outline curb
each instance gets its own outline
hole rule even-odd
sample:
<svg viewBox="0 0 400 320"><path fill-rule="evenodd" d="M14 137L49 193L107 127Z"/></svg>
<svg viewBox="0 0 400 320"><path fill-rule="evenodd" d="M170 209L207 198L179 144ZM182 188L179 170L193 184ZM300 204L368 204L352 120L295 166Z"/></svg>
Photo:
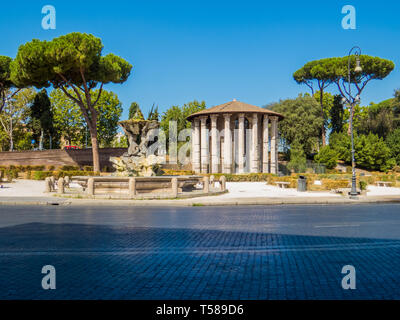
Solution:
<svg viewBox="0 0 400 320"><path fill-rule="evenodd" d="M32 205L45 206L51 205L58 206L124 206L147 207L184 207L217 206L246 206L269 205L355 205L379 203L400 203L400 197L373 197L369 198L361 198L358 200L354 200L343 198L302 198L298 199L288 198L252 198L219 200L215 199L205 200L188 199L176 200L126 200L74 199L56 198L52 200L45 199L41 200L6 200L0 201L0 206L28 206Z"/></svg>

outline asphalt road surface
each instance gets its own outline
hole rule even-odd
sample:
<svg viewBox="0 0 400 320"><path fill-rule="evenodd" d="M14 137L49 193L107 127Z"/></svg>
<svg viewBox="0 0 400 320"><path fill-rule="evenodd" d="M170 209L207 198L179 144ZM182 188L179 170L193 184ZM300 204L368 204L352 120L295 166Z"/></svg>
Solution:
<svg viewBox="0 0 400 320"><path fill-rule="evenodd" d="M0 299L400 299L400 204L380 204L376 205L211 207L175 208L35 206L0 206ZM54 266L56 289L43 290L42 281L47 274L42 274L42 268L47 265ZM342 274L342 268L347 265L354 266L356 289L342 289L342 279L348 274Z"/></svg>

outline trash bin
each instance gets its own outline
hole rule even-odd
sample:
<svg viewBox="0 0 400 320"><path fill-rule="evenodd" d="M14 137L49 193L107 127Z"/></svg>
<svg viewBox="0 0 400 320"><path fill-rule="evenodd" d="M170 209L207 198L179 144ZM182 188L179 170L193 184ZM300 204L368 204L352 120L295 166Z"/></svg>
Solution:
<svg viewBox="0 0 400 320"><path fill-rule="evenodd" d="M304 176L299 176L298 181L298 185L297 190L300 192L306 192L307 190L307 178Z"/></svg>

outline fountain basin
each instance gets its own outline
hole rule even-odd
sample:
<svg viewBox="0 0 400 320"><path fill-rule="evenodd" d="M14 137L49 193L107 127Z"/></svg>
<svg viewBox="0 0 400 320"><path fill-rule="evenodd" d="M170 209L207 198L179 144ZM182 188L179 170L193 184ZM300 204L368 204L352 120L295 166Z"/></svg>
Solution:
<svg viewBox="0 0 400 320"><path fill-rule="evenodd" d="M178 182L178 192L187 191L191 191L195 189L195 185L202 182L203 177L199 176L156 176L152 177L135 177L136 183L136 193L162 193L171 192L172 188L172 179L176 178ZM78 176L72 177L72 181L77 183L85 190L87 187L88 179L93 178L95 185L95 189L97 194L120 193L127 193L129 189L129 181L130 177L116 177L112 176L104 177Z"/></svg>

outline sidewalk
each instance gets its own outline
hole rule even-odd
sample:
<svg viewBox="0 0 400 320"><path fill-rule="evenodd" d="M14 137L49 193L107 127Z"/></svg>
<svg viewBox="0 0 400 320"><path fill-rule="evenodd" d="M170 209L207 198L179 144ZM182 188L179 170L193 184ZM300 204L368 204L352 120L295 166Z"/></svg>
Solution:
<svg viewBox="0 0 400 320"><path fill-rule="evenodd" d="M351 200L347 197L327 192L298 192L294 189L279 189L278 187L267 185L263 182L237 182L227 183L228 193L221 195L188 199L172 200L125 200L75 199L56 197L51 197L44 193L44 181L21 180L11 183L5 183L3 188L0 189L0 205L50 205L99 206L214 206L266 205L301 204L352 204L369 203L392 202L400 202L400 188L390 188L370 186L367 196L360 196L358 200Z"/></svg>

